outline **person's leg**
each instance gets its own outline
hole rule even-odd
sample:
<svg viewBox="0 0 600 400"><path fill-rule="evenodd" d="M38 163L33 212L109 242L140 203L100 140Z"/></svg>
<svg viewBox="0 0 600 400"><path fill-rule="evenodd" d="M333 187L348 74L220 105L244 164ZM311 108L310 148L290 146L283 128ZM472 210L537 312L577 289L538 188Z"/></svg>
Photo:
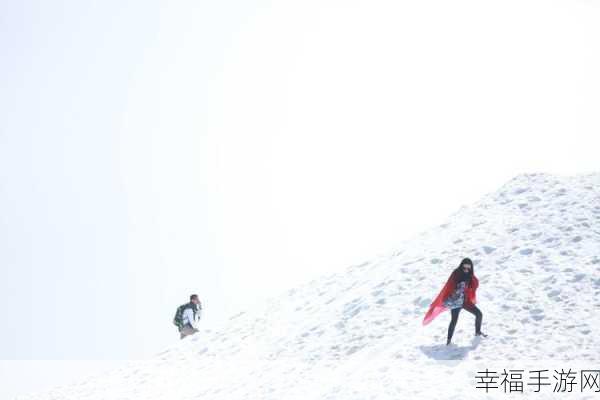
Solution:
<svg viewBox="0 0 600 400"><path fill-rule="evenodd" d="M470 306L462 307L466 310L471 313L475 315L475 335L480 335L481 333L482 317L482 313L477 306L473 305L468 305Z"/></svg>
<svg viewBox="0 0 600 400"><path fill-rule="evenodd" d="M453 308L455 309L451 309L451 320L448 328L447 343L448 344L450 343L457 321L461 308Z"/></svg>
<svg viewBox="0 0 600 400"><path fill-rule="evenodd" d="M197 332L198 332L198 330L190 326L184 326L180 332L180 339L182 339L187 336L191 335Z"/></svg>

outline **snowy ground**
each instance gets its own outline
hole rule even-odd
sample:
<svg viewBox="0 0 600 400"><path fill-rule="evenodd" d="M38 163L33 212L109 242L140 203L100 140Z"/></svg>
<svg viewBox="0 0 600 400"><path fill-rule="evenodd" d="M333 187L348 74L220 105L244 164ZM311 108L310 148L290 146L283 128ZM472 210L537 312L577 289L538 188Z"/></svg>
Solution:
<svg viewBox="0 0 600 400"><path fill-rule="evenodd" d="M550 387L523 390L528 398L600 398L593 388L581 393L579 371L583 369L600 369L600 339L598 335L600 298L600 174L560 177L544 174L530 174L517 177L470 206L464 207L439 226L405 241L392 253L290 290L287 294L231 318L227 324L217 330L205 330L168 348L152 360L137 362L83 382L39 394L17 397L21 399L174 399L397 399L406 397L452 399L486 398L484 389L476 388L478 370L524 369L522 381L529 384L532 369L548 369ZM462 311L454 335L455 345L447 349L444 343L450 314L446 311L425 328L420 324L429 304L463 257L472 257L479 280L478 305L483 313L483 331L491 336L475 341L473 315ZM573 393L553 393L556 370L577 370L577 385L572 387ZM490 391L490 397L505 398L516 393L505 393L501 387Z"/></svg>

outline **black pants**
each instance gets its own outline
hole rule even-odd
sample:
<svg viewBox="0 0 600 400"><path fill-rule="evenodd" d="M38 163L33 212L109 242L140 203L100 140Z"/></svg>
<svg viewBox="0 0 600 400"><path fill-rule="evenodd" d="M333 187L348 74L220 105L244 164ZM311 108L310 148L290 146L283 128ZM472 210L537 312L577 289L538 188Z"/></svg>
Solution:
<svg viewBox="0 0 600 400"><path fill-rule="evenodd" d="M180 338L182 339L187 336L191 335L199 331L197 330L199 329L194 328L189 324L185 324L180 330Z"/></svg>
<svg viewBox="0 0 600 400"><path fill-rule="evenodd" d="M450 341L453 335L460 311L463 308L467 311L475 315L476 319L475 320L475 334L479 334L481 332L482 316L482 312L474 305L462 305L464 307L451 309L451 320L448 329L448 341Z"/></svg>

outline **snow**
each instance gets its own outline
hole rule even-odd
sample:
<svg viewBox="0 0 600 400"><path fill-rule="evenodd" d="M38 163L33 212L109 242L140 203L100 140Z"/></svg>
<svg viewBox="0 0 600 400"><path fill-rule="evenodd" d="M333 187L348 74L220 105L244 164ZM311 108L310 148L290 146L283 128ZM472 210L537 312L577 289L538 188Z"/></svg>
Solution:
<svg viewBox="0 0 600 400"><path fill-rule="evenodd" d="M519 175L480 200L457 211L441 224L401 242L395 250L340 272L318 278L235 316L217 329L202 329L199 333L174 344L150 360L136 362L78 383L18 397L24 400L76 399L80 400L113 399L396 399L411 396L419 398L481 398L485 390L476 388L475 374L487 368L505 369L599 369L600 340L598 336L600 295L600 173L560 176L539 173ZM483 312L482 331L490 335L486 338L474 338L474 316L461 311L451 347L444 346L450 312L444 312L425 328L420 324L430 303L463 257L471 257L480 282L477 305ZM560 393L560 398L592 398L596 392L582 393L577 385L573 393ZM536 399L553 398L552 388L536 392L525 389L526 395ZM489 394L501 398L511 395L498 388Z"/></svg>

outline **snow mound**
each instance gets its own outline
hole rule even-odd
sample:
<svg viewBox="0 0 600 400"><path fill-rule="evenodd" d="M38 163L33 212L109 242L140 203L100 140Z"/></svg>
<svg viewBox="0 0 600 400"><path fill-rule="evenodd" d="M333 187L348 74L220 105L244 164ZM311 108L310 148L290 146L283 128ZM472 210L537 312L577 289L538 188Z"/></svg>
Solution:
<svg viewBox="0 0 600 400"><path fill-rule="evenodd" d="M477 362L503 361L513 368L522 366L510 364L511 360L554 360L591 361L599 359L600 339L593 327L599 326L600 282L600 173L567 177L539 174L519 175L472 205L460 209L440 225L404 241L391 253L331 275L316 279L254 309L232 317L222 329L206 330L175 344L151 360L134 363L85 382L22 398L27 399L294 399L330 399L401 398L407 395L428 395L432 398L478 398L472 383L469 393L452 383L460 381L457 373L472 372ZM444 346L450 316L446 311L425 327L420 325L429 304L463 257L472 258L479 281L478 304L483 313L483 329L490 337L478 340L474 338L474 316L462 311L453 338L456 346ZM464 382L475 382L471 373ZM461 363L468 368L461 370L456 367Z"/></svg>

